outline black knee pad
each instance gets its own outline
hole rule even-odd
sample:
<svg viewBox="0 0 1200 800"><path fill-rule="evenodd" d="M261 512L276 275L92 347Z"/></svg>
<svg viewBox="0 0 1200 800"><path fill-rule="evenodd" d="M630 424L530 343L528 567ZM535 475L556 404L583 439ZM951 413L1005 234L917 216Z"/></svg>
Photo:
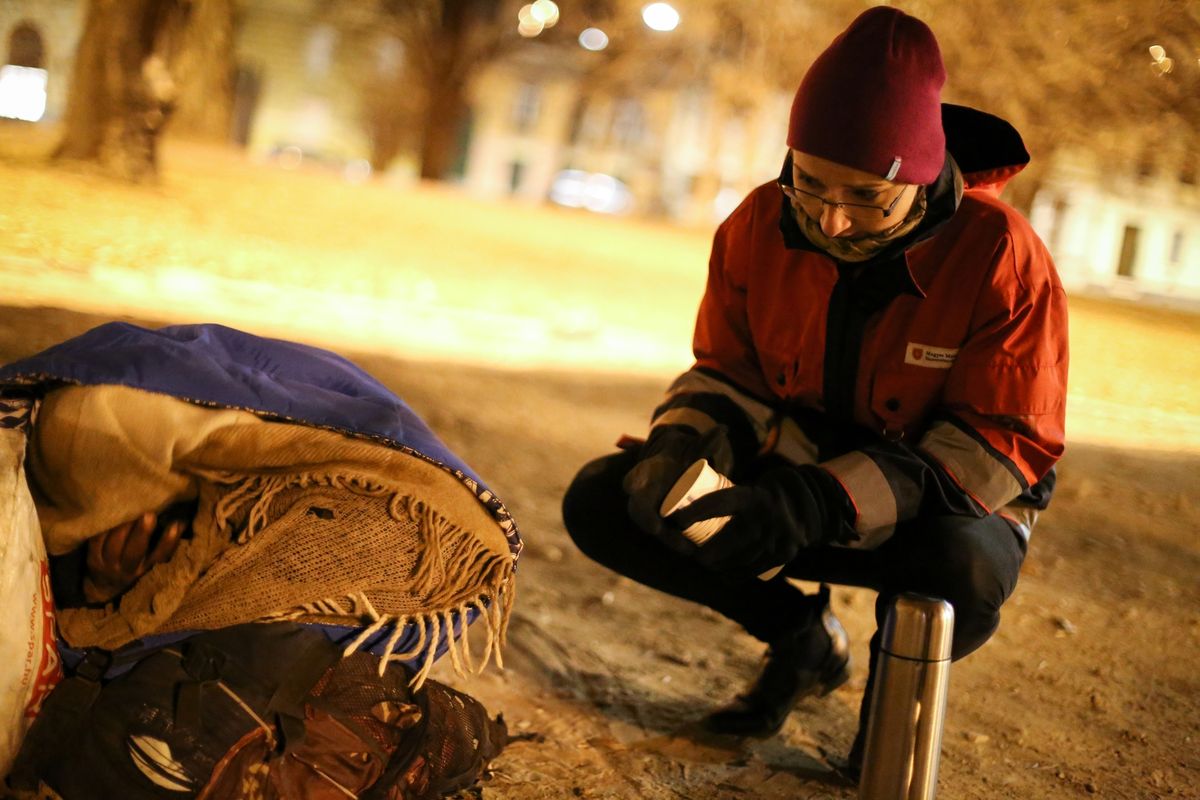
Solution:
<svg viewBox="0 0 1200 800"><path fill-rule="evenodd" d="M562 503L562 515L565 528L578 547L591 556L596 540L611 536L614 527L628 527L629 521L626 512L627 498L621 484L625 474L635 461L631 454L622 452L591 461L580 470L565 491Z"/></svg>

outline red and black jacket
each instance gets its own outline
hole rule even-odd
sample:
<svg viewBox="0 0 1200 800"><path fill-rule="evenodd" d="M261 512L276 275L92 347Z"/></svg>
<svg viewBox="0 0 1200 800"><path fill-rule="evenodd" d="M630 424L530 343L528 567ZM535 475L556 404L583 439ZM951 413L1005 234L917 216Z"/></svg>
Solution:
<svg viewBox="0 0 1200 800"><path fill-rule="evenodd" d="M944 106L948 156L939 181L927 188L927 215L915 231L867 262L840 263L807 242L775 182L757 187L717 230L694 338L695 365L673 383L651 426L684 425L701 432L719 423L729 426L743 473L770 456L798 464L816 464L836 479L848 498L844 540L853 546L872 547L887 538L897 523L928 514L1004 515L1027 537L1038 509L1046 506L1053 486L1053 467L1063 450L1068 349L1065 295L1050 256L1026 220L996 196L1005 183L1029 161L1019 136L1006 122L968 108Z"/></svg>

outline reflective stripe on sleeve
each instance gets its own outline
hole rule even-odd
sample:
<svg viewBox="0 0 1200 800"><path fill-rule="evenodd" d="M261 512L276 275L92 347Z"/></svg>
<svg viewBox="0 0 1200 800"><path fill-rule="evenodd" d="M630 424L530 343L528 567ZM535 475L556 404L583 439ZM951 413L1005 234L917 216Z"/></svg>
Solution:
<svg viewBox="0 0 1200 800"><path fill-rule="evenodd" d="M1014 525L1027 543L1030 539L1032 530L1040 513L1038 509L1023 504L1012 503L1000 509L997 514Z"/></svg>
<svg viewBox="0 0 1200 800"><path fill-rule="evenodd" d="M686 394L720 394L730 399L742 410L753 427L757 440L762 443L766 435L773 412L769 406L756 400L727 383L694 369L686 372L679 376L667 391L667 399ZM660 420L668 411L653 421L652 425L658 425Z"/></svg>
<svg viewBox="0 0 1200 800"><path fill-rule="evenodd" d="M784 417L779 427L778 438L774 445L773 452L777 454L796 465L815 464L818 459L818 449L816 445L790 417Z"/></svg>
<svg viewBox="0 0 1200 800"><path fill-rule="evenodd" d="M717 423L712 417L705 413L696 409L685 407L675 407L667 410L655 418L652 423L651 428L669 425L686 425L695 429L698 433L703 434L715 427Z"/></svg>
<svg viewBox="0 0 1200 800"><path fill-rule="evenodd" d="M857 512L854 526L861 538L847 545L857 549L873 549L890 536L897 521L897 501L892 489L882 471L873 459L861 452L854 451L819 465L834 476L846 491Z"/></svg>
<svg viewBox="0 0 1200 800"><path fill-rule="evenodd" d="M1011 471L978 441L951 423L938 421L921 439L918 448L937 461L957 484L989 513L1002 507L1022 493L1023 487Z"/></svg>

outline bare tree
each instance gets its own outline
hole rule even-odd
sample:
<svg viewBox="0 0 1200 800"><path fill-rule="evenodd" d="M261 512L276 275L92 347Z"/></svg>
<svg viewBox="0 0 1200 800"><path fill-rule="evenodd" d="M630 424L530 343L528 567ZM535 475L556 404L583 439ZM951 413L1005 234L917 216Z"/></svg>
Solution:
<svg viewBox="0 0 1200 800"><path fill-rule="evenodd" d="M397 43L403 56L387 69L376 68L366 85L364 116L372 144L372 165L380 169L410 144L417 154L421 178L438 180L447 176L457 151L462 127L469 114L469 91L483 69L504 56L520 41L516 28L516 4L502 0L380 0L378 8L379 33Z"/></svg>
<svg viewBox="0 0 1200 800"><path fill-rule="evenodd" d="M745 163L751 163L751 152L760 139L756 127L764 121L760 109L783 92L791 92L814 57L859 6L856 0L830 0L822 4L787 2L783 0L692 0L682 7L681 25L668 33L650 30L642 19L643 0L604 0L585 4L547 39L560 47L577 70L578 78L573 119L583 120L590 105L624 97L637 97L648 90L672 92L695 91L707 97L712 120L737 120L745 126ZM709 135L709 153L692 181L692 198L700 207L712 202L723 182L718 172L720 136ZM575 43L576 37L588 26L605 31L609 44L599 52L584 53Z"/></svg>
<svg viewBox="0 0 1200 800"><path fill-rule="evenodd" d="M1195 142L1200 134L1200 56L1200 7L1177 0L1140 3L1136 10L1122 0L1014 5L996 0L929 0L904 4L927 18L940 40L949 75L946 98L1004 116L1020 130L1034 158L1027 175L1014 183L1013 202L1026 210L1057 152L1092 152L1115 173L1128 172L1150 151L1179 149L1177 142ZM1157 44L1176 57L1170 73L1151 56L1149 47Z"/></svg>
<svg viewBox="0 0 1200 800"><path fill-rule="evenodd" d="M230 140L236 68L234 40L236 27L235 0L191 0L190 18L183 32L181 45L174 54L170 72L177 77L178 95L171 126L171 135L182 134L192 138L224 143Z"/></svg>
<svg viewBox="0 0 1200 800"><path fill-rule="evenodd" d="M361 88L362 104L361 113L370 148L369 160L375 174L381 174L401 153L417 151L421 143L423 127L422 116L427 102L425 93L414 88L415 72L404 60L405 47L401 39L393 34L385 34L376 41L377 52L373 64L366 67Z"/></svg>
<svg viewBox="0 0 1200 800"><path fill-rule="evenodd" d="M232 37L225 22L233 7L227 0L88 0L83 33L77 51L65 118L65 131L53 157L94 161L120 177L134 181L152 180L156 175L158 139L180 97L177 70L181 61L188 63L189 47L202 47L211 55L210 31L195 28L197 21L205 22L218 31L219 49L231 47ZM216 87L201 79L194 101L197 105L229 103L228 87ZM227 111L215 114L215 127L227 122Z"/></svg>
<svg viewBox="0 0 1200 800"><path fill-rule="evenodd" d="M643 0L579 0L563 6L561 23L531 42L521 42L515 31L517 0L378 0L373 25L396 42L404 57L369 80L365 109L377 168L405 149L417 152L423 178L444 177L456 148L474 78L489 66L513 56L576 76L576 119L583 119L589 103L665 90L698 89L711 99L716 118L753 120L765 101L792 91L813 59L863 6L859 0L801 3L790 0L690 0L680 3L684 24L667 36L648 30L640 19ZM1132 10L1127 0L1082 0L1014 6L1004 0L894 0L893 4L926 20L940 38L949 77L944 98L995 113L1011 121L1023 134L1036 161L1014 188L1013 201L1025 208L1038 188L1043 168L1062 150L1097 152L1109 163L1134 164L1146 150L1195 141L1200 131L1200 7L1185 0L1148 0ZM607 49L585 53L575 41L585 27L599 27L609 35ZM1148 48L1158 43L1174 64L1156 63ZM700 189L717 180L697 176Z"/></svg>
<svg viewBox="0 0 1200 800"><path fill-rule="evenodd" d="M99 161L119 175L132 180L144 180L156 174L156 139L166 120L175 97L175 86L167 69L169 50L183 23L187 8L181 0L89 0L83 34L77 52L65 119L66 130L54 157Z"/></svg>
<svg viewBox="0 0 1200 800"><path fill-rule="evenodd" d="M1066 151L1089 152L1126 173L1150 154L1161 153L1164 159L1196 157L1187 153L1200 138L1200 5L1186 0L1148 0L1133 9L1127 0L1075 0L1071 2L1013 4L1004 0L895 0L893 4L927 21L937 34L948 70L945 100L978 107L1007 119L1022 133L1034 158L1032 166L1013 186L1012 201L1027 210L1054 155ZM666 38L650 39L637 29L637 0L607 0L595 20L614 29L613 44L584 76L581 103L593 92L618 92L641 85L697 85L709 94L721 118L753 119L753 111L774 93L792 91L811 62L863 7L859 2L798 3L793 0L690 0L685 24Z"/></svg>

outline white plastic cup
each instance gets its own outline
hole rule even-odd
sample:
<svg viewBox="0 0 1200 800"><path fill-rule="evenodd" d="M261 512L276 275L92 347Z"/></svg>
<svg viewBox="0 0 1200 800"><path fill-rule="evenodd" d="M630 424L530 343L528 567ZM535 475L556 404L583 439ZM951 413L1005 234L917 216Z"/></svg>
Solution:
<svg viewBox="0 0 1200 800"><path fill-rule="evenodd" d="M727 477L713 469L705 459L699 459L688 468L667 493L660 508L660 515L664 518L689 505L704 495L735 485ZM722 529L732 516L720 516L697 521L682 531L683 535L697 545L701 546ZM783 564L770 569L758 576L760 580L770 580L782 570Z"/></svg>
<svg viewBox="0 0 1200 800"><path fill-rule="evenodd" d="M728 478L714 470L704 458L693 463L683 474L668 492L660 509L660 515L665 518L689 505L704 495L734 486ZM697 521L683 531L684 536L697 545L702 545L720 530L732 517L722 516Z"/></svg>

